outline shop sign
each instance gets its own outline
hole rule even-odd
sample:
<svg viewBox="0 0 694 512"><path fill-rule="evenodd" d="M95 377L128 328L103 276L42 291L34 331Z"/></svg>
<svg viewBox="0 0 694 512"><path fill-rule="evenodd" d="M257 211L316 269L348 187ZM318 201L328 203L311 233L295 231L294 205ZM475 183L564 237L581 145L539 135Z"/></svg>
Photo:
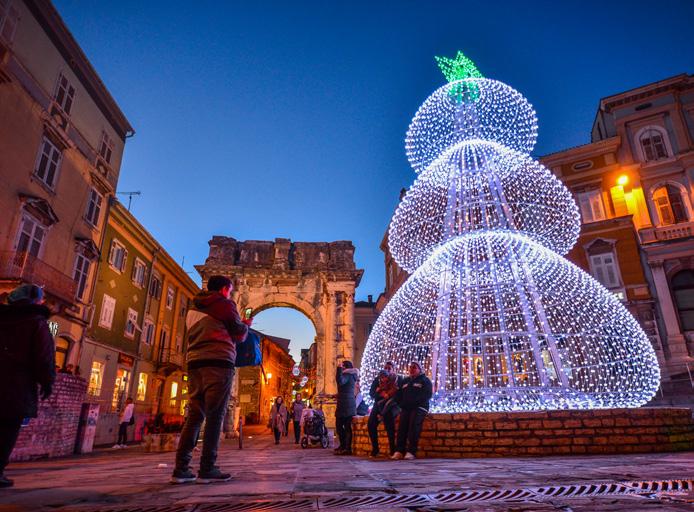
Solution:
<svg viewBox="0 0 694 512"><path fill-rule="evenodd" d="M131 367L134 365L134 357L126 354L120 353L119 352L118 359L118 364L120 364Z"/></svg>
<svg viewBox="0 0 694 512"><path fill-rule="evenodd" d="M298 364L295 364L293 368L292 373L295 377L298 377L300 374L300 369Z"/></svg>
<svg viewBox="0 0 694 512"><path fill-rule="evenodd" d="M53 337L57 336L59 328L59 324L57 322L53 321L48 321L48 327L50 332Z"/></svg>

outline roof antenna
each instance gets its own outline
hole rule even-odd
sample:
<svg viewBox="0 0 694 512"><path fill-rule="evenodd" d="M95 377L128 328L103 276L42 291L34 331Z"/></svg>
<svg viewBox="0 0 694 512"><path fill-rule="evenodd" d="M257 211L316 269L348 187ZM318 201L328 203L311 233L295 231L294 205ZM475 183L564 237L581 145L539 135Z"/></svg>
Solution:
<svg viewBox="0 0 694 512"><path fill-rule="evenodd" d="M125 195L129 196L128 203L128 212L130 212L132 200L133 196L139 196L141 195L141 191L132 191L130 192L116 192L116 194Z"/></svg>

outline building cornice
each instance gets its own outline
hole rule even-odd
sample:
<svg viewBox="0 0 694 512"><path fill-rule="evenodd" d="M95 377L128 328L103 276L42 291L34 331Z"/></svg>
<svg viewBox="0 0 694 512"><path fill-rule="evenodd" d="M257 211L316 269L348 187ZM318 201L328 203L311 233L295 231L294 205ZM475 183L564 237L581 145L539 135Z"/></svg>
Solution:
<svg viewBox="0 0 694 512"><path fill-rule="evenodd" d="M134 130L80 47L55 8L49 0L25 0L25 4L29 10L85 88L95 103L119 136L123 139L134 134Z"/></svg>
<svg viewBox="0 0 694 512"><path fill-rule="evenodd" d="M595 142L587 143L587 144L566 149L543 156L539 157L539 161L544 165L551 168L557 165L561 165L596 156L617 151L621 144L621 137L619 135Z"/></svg>
<svg viewBox="0 0 694 512"><path fill-rule="evenodd" d="M609 112L616 107L635 102L667 92L672 91L680 91L694 88L693 76L683 73L673 77L656 82L601 99L599 108L603 111Z"/></svg>

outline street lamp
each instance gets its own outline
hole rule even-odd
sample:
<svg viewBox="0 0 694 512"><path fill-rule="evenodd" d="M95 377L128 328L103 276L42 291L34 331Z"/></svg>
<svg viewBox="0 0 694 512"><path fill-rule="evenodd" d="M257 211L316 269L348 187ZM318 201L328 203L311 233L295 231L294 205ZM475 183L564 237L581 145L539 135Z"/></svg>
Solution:
<svg viewBox="0 0 694 512"><path fill-rule="evenodd" d="M628 176L626 175L622 175L617 178L617 184L620 186L624 186L628 184L629 180Z"/></svg>

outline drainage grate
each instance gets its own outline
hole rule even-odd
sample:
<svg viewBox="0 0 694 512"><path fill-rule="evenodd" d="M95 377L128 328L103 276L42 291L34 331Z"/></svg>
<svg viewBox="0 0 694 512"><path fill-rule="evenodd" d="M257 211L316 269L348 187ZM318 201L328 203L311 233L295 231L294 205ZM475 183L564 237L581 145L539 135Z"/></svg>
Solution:
<svg viewBox="0 0 694 512"><path fill-rule="evenodd" d="M521 503L529 501L536 502L554 498L568 499L607 496L642 496L646 498L660 499L660 494L690 492L694 490L694 478L654 481L641 481L602 483L588 483L524 488L471 490L433 494L384 494L315 498L302 498L279 500L243 500L182 506L158 507L132 507L103 509L87 508L79 508L83 512L93 511L106 512L219 512L267 511L282 510L286 511L370 509L378 510L386 508L419 509L439 506L470 503L509 502Z"/></svg>
<svg viewBox="0 0 694 512"><path fill-rule="evenodd" d="M313 510L316 500L307 498L303 499L281 500L227 503L203 504L198 506L195 510L197 512L235 512L265 510L269 511L280 510Z"/></svg>
<svg viewBox="0 0 694 512"><path fill-rule="evenodd" d="M383 507L388 506L393 507L397 506L402 507L414 507L426 505L430 505L432 501L425 495L374 495L370 496L355 496L323 499L319 501L319 508L322 509L338 509L360 507Z"/></svg>

